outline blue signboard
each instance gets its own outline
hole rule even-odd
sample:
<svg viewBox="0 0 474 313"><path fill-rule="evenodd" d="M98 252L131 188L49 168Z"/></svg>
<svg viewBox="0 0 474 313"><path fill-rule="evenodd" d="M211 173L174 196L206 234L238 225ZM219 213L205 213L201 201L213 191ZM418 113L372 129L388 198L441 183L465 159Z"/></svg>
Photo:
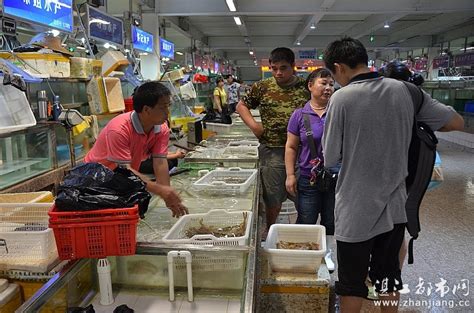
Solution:
<svg viewBox="0 0 474 313"><path fill-rule="evenodd" d="M110 16L99 10L89 6L87 6L88 10L88 23L89 37L98 40L114 43L118 45L123 45L123 20Z"/></svg>
<svg viewBox="0 0 474 313"><path fill-rule="evenodd" d="M161 57L166 57L172 59L174 59L174 44L171 42L164 39L160 38L160 53Z"/></svg>
<svg viewBox="0 0 474 313"><path fill-rule="evenodd" d="M73 0L3 0L3 10L4 14L13 18L47 26L56 29L67 32L73 32L73 8L72 4Z"/></svg>
<svg viewBox="0 0 474 313"><path fill-rule="evenodd" d="M150 33L146 32L143 30L134 26L132 26L132 40L133 48L139 50L146 52L152 53L153 51L153 43L154 45L153 35Z"/></svg>
<svg viewBox="0 0 474 313"><path fill-rule="evenodd" d="M316 55L317 53L316 49L311 49L313 50L299 50L298 53L299 59L316 59Z"/></svg>

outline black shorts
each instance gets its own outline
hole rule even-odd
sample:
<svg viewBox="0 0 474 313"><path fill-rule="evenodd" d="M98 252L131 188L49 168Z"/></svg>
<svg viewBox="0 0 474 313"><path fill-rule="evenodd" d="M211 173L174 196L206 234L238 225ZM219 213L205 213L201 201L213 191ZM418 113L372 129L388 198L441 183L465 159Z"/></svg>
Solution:
<svg viewBox="0 0 474 313"><path fill-rule="evenodd" d="M368 274L378 293L388 293L403 289L399 259L399 251L404 238L405 224L395 224L393 230L379 235L367 241L352 243L337 241L338 280L335 284L335 293L342 296L353 296L367 298L368 293L368 289L365 283Z"/></svg>

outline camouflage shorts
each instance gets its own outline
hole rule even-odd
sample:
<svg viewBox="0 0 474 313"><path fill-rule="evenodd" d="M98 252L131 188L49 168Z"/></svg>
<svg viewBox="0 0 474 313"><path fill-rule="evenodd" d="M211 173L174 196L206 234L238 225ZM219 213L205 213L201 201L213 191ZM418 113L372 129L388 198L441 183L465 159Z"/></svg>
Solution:
<svg viewBox="0 0 474 313"><path fill-rule="evenodd" d="M287 198L287 193L285 185L286 177L286 173L284 159L284 155L285 147L269 147L263 144L261 144L259 148L260 171L263 193L263 198L266 208L274 208L280 206Z"/></svg>

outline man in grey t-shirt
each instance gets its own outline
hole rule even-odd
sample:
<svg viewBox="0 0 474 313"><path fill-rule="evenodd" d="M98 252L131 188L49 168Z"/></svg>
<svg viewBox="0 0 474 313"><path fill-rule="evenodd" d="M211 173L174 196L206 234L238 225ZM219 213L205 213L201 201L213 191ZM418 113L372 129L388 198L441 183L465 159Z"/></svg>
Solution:
<svg viewBox="0 0 474 313"><path fill-rule="evenodd" d="M335 220L335 237L337 241L338 269L338 279L335 290L341 300L341 312L359 312L362 304L362 299L367 297L368 291L365 281L368 274L375 286L376 291L387 300L398 300L399 294L392 292L402 289L402 283L398 255L403 239L406 221L405 204L407 198L405 180L407 175L408 151L411 138L414 108L409 91L403 83L392 79L379 77L378 73L370 72L367 66L368 58L366 50L360 42L351 38L344 38L330 44L323 55L326 67L332 71L336 81L343 87L332 96L329 104L323 140L323 148L326 167L333 167L340 163L341 168L336 189ZM416 119L424 122L434 130L446 131L463 129L463 118L452 109L432 99L425 93L425 101ZM382 307L383 312L397 311L397 306Z"/></svg>

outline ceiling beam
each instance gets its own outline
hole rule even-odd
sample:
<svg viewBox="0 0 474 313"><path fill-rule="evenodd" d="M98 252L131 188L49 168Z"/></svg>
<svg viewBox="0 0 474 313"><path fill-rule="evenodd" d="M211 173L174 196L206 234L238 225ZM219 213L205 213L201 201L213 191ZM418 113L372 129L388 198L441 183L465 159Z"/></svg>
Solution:
<svg viewBox="0 0 474 313"><path fill-rule="evenodd" d="M200 41L206 45L208 45L208 37L201 32L198 28L193 25L189 23L189 30L187 31L183 30L179 25L179 18L170 16L165 18L166 22L169 22L171 27L175 30L180 33L184 36Z"/></svg>
<svg viewBox="0 0 474 313"><path fill-rule="evenodd" d="M407 0L388 1L372 0L357 1L351 0L337 0L333 5L324 11L325 14L364 14L368 15L373 14L409 14L424 13L428 14L462 12L474 10L474 5L472 0L450 0L452 1L438 0L421 1ZM288 2L288 0L239 0L238 5L238 14L241 16L262 16L315 15L321 13L321 2L326 2L326 0L301 0ZM234 16L236 12L230 12L226 6L225 1L205 0L194 1L184 0L156 0L155 11L161 16ZM335 0L328 0L330 3Z"/></svg>
<svg viewBox="0 0 474 313"><path fill-rule="evenodd" d="M370 34L383 27L385 23L391 23L402 18L408 14L397 14L393 15L389 14L383 14L381 15L371 15L362 22L349 29L345 34L350 37L357 39Z"/></svg>
<svg viewBox="0 0 474 313"><path fill-rule="evenodd" d="M252 39L253 46L256 50L261 52L270 51L278 46L291 46L294 38L293 36L253 36ZM247 47L245 43L233 37L219 36L221 37L209 37L209 47L212 49L225 50L230 52L235 51L246 51ZM335 36L308 36L305 40L303 45L299 46L298 49L324 49L330 43L335 40ZM394 45L394 47L405 46L416 48L427 47L431 46L432 42L432 36L421 36L414 39ZM364 37L360 38L361 42L369 49L384 47L389 43L389 36L376 36L375 41L370 43L369 36Z"/></svg>
<svg viewBox="0 0 474 313"><path fill-rule="evenodd" d="M474 23L469 23L469 25L462 26L453 30L448 31L434 36L433 44L440 44L444 42L464 37L469 37L474 36Z"/></svg>
<svg viewBox="0 0 474 313"><path fill-rule="evenodd" d="M394 44L405 41L404 40L418 36L429 35L440 33L473 18L473 12L450 13L439 15L432 18L428 20L409 27L404 29L397 32L392 33L389 37L387 44Z"/></svg>
<svg viewBox="0 0 474 313"><path fill-rule="evenodd" d="M332 7L336 1L337 0L324 0L320 7L321 12L313 15L307 16L306 16L302 25L300 25L296 31L295 36L294 45L297 45L298 41L300 44L306 36L312 31L311 27L313 24L316 28L320 20L324 17L324 13Z"/></svg>

